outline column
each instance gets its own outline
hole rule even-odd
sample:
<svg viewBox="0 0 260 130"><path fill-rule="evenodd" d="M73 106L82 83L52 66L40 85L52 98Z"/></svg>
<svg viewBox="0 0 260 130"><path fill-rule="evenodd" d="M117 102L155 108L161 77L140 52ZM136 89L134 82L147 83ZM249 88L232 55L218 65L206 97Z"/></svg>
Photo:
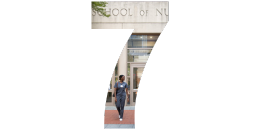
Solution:
<svg viewBox="0 0 260 130"><path fill-rule="evenodd" d="M118 77L120 75L124 75L125 77L125 82L127 82L127 43L126 43L120 55L118 63ZM125 106L127 103L127 99L125 102Z"/></svg>
<svg viewBox="0 0 260 130"><path fill-rule="evenodd" d="M118 76L121 75L125 75L126 78L127 74L127 43L126 43L120 55L118 62ZM126 79L125 80L126 82Z"/></svg>

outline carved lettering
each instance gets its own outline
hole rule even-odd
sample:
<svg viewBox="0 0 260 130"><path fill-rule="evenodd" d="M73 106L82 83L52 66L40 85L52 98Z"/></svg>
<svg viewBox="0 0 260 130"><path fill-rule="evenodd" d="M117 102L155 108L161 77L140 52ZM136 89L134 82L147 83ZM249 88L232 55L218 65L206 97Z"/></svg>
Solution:
<svg viewBox="0 0 260 130"><path fill-rule="evenodd" d="M164 10L166 16L168 16L168 14L166 14L166 7Z"/></svg>
<svg viewBox="0 0 260 130"><path fill-rule="evenodd" d="M162 16L162 12L163 12L161 8L161 13L157 8L156 10L156 15L157 17L157 12L159 12Z"/></svg>
<svg viewBox="0 0 260 130"><path fill-rule="evenodd" d="M142 16L146 13L142 10L140 12L141 17ZM142 13L143 11L143 15Z"/></svg>
<svg viewBox="0 0 260 130"><path fill-rule="evenodd" d="M123 16L124 16L127 14L127 10L124 8L120 10L120 14ZM125 10L125 14L124 15L122 14L122 10Z"/></svg>
<svg viewBox="0 0 260 130"><path fill-rule="evenodd" d="M133 11L132 13L130 8L127 8L129 9L123 8L119 10L118 8L115 8L111 10L111 8L107 8L106 7L105 12L110 15L113 14L115 16L119 16L117 15L121 14L121 16L126 16L128 13L128 16L132 16L133 15ZM164 12L165 17L166 16L169 16L169 12L168 8L162 8L160 9L156 8L156 16L160 15L162 16ZM140 16L148 16L148 14L149 10L140 10ZM103 15L98 11L96 11L92 9L92 16L96 16L97 13L100 17L101 16Z"/></svg>
<svg viewBox="0 0 260 130"><path fill-rule="evenodd" d="M92 15L95 16L96 14L96 13L93 9L92 11ZM93 15L93 13L94 13L94 14Z"/></svg>
<svg viewBox="0 0 260 130"><path fill-rule="evenodd" d="M119 14L119 13L119 10L116 8L112 10L112 14L115 16L116 16ZM114 14L114 10L117 10L118 12L117 14L116 15Z"/></svg>
<svg viewBox="0 0 260 130"><path fill-rule="evenodd" d="M102 15L98 10L97 13L99 16L103 16Z"/></svg>
<svg viewBox="0 0 260 130"><path fill-rule="evenodd" d="M130 9L129 7L129 16L131 16L133 15L130 15L131 11L130 13Z"/></svg>
<svg viewBox="0 0 260 130"><path fill-rule="evenodd" d="M111 9L110 7L108 12L106 9L106 13L109 13L111 16Z"/></svg>

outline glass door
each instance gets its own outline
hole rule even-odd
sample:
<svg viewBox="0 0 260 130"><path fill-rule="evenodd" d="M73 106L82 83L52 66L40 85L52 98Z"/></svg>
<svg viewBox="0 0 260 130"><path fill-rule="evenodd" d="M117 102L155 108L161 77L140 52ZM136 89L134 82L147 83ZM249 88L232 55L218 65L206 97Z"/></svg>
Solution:
<svg viewBox="0 0 260 130"><path fill-rule="evenodd" d="M131 106L135 106L137 94L139 86L143 72L145 65L146 64L131 64L130 67L131 74L130 83L131 84L130 91L130 104Z"/></svg>
<svg viewBox="0 0 260 130"><path fill-rule="evenodd" d="M112 97L112 96L114 92L114 87L115 81L114 77L116 76L113 76L115 73L114 71L113 73L110 83L108 87L107 99L106 100L106 106L113 106L115 101L114 102L114 97Z"/></svg>

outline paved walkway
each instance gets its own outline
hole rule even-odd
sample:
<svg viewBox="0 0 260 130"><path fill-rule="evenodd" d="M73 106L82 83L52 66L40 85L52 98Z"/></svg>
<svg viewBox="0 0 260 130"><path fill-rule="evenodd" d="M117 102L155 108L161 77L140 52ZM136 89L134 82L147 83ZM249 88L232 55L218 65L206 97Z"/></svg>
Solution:
<svg viewBox="0 0 260 130"><path fill-rule="evenodd" d="M124 110L123 120L121 122L119 119L119 115L117 110L106 110L105 113L105 123L103 124L134 124L134 117L135 113L134 112L136 111L132 110Z"/></svg>
<svg viewBox="0 0 260 130"><path fill-rule="evenodd" d="M117 110L115 106L107 106L106 105L105 110ZM135 106L126 106L125 105L124 110L135 110Z"/></svg>
<svg viewBox="0 0 260 130"><path fill-rule="evenodd" d="M113 129L118 128L122 128L135 129L135 125L133 124L105 124L104 128L107 129Z"/></svg>
<svg viewBox="0 0 260 130"><path fill-rule="evenodd" d="M122 128L131 129L135 129L134 119L135 117L135 107L133 106L125 106L124 111L124 116L122 121L119 120L119 118L118 111L117 111L115 106L106 106L105 115L104 120L105 118L104 125L105 123L104 127L105 129Z"/></svg>

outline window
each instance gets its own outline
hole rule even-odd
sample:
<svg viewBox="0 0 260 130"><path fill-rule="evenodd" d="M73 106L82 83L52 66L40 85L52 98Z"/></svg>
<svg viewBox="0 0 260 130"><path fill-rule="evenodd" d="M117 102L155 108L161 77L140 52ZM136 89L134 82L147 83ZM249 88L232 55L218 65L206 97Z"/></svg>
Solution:
<svg viewBox="0 0 260 130"><path fill-rule="evenodd" d="M114 72L115 70L115 76L118 76L118 64L117 62Z"/></svg>
<svg viewBox="0 0 260 130"><path fill-rule="evenodd" d="M147 49L143 50L142 48L142 50L138 49L128 49L128 62L147 62L148 59L152 50L153 49Z"/></svg>
<svg viewBox="0 0 260 130"><path fill-rule="evenodd" d="M128 48L153 48L159 36L160 35L131 35L131 36L128 41Z"/></svg>

